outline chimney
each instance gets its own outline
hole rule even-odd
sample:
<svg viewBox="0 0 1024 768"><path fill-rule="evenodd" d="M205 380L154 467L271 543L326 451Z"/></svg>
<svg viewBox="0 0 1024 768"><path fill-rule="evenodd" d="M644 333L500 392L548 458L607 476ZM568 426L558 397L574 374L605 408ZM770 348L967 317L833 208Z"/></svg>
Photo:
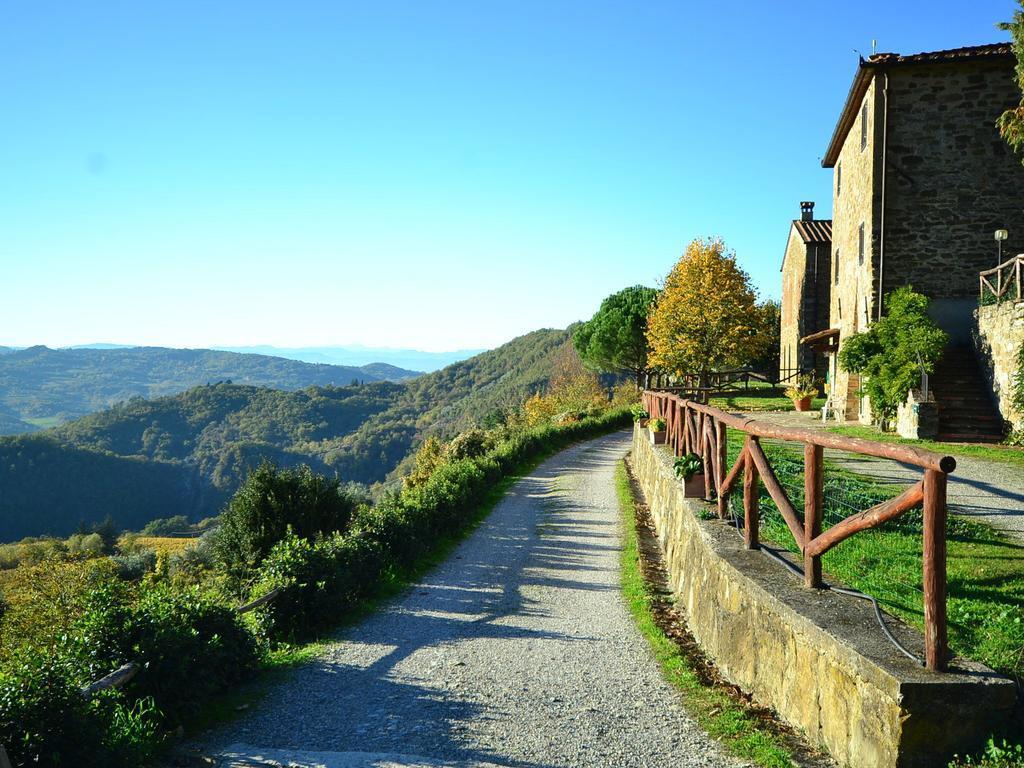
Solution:
<svg viewBox="0 0 1024 768"><path fill-rule="evenodd" d="M814 202L810 201L804 201L800 203L801 213L801 221L809 221L813 220L813 216Z"/></svg>

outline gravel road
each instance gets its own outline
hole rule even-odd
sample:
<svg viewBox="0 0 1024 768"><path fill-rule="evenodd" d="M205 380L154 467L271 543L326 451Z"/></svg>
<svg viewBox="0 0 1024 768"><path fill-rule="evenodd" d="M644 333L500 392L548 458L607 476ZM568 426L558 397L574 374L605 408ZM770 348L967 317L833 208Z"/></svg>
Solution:
<svg viewBox="0 0 1024 768"><path fill-rule="evenodd" d="M665 683L621 596L619 585L620 519L613 478L616 463L628 450L630 434L620 433L571 447L516 483L485 522L440 566L402 596L339 635L316 660L296 670L241 719L202 737L203 754L221 756L224 765L370 766L492 765L521 768L738 765L683 711L678 694Z"/></svg>

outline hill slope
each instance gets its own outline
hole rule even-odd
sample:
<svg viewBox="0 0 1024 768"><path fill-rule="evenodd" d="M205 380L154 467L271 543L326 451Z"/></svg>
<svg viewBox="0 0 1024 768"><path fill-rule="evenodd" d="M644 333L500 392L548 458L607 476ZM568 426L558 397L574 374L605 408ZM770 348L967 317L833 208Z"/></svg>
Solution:
<svg viewBox="0 0 1024 768"><path fill-rule="evenodd" d="M403 389L401 384L378 382L361 386L313 388L292 392L224 383L203 386L155 400L135 399L39 434L0 438L0 540L44 533L67 535L82 521L95 522L110 514L123 526L138 528L152 518L184 513L194 519L216 514L250 469L266 458L286 467L305 463L322 473L335 474L332 458L339 455L340 440L374 414L390 406Z"/></svg>
<svg viewBox="0 0 1024 768"><path fill-rule="evenodd" d="M426 432L449 435L521 400L547 383L555 356L569 343L569 331L545 330L529 334L493 350L406 383L377 382L361 386L313 387L291 392L222 382L151 400L137 398L37 434L0 438L0 541L45 533L67 535L82 521L95 522L110 514L123 526L137 529L150 519L184 513L194 519L216 514L250 468L266 457L286 467L302 463L347 481L370 483L385 479Z"/></svg>
<svg viewBox="0 0 1024 768"><path fill-rule="evenodd" d="M45 426L100 410L133 397L153 398L180 392L199 385L223 380L294 391L309 386L344 386L354 381L407 380L418 373L382 364L354 367L304 363L271 356L204 350L174 349L156 347L53 349L37 346L0 355L0 409L16 419ZM5 431L12 432L18 424L9 423Z"/></svg>

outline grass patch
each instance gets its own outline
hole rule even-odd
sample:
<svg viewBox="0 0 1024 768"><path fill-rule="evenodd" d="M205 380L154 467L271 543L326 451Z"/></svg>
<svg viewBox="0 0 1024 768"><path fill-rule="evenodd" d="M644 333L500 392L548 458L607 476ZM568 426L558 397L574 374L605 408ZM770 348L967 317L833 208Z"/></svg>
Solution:
<svg viewBox="0 0 1024 768"><path fill-rule="evenodd" d="M60 416L47 416L45 417L21 417L21 420L32 425L45 430L59 425L65 422Z"/></svg>
<svg viewBox="0 0 1024 768"><path fill-rule="evenodd" d="M141 547L154 550L159 554L163 554L168 556L181 553L197 544L199 540L198 538L175 537L140 536L134 539L135 543Z"/></svg>
<svg viewBox="0 0 1024 768"><path fill-rule="evenodd" d="M760 396L751 394L720 397L711 397L708 403L712 406L726 411L767 412L795 411L792 400L783 396ZM823 398L815 398L812 402L812 410L820 410L827 401Z"/></svg>
<svg viewBox="0 0 1024 768"><path fill-rule="evenodd" d="M870 439L882 442L910 445L946 454L976 458L1003 463L1018 467L1024 468L1024 448L1006 445L951 443L921 439L913 439L903 438L896 434L884 432L872 426L858 425L860 426L828 426L829 431L846 436Z"/></svg>
<svg viewBox="0 0 1024 768"><path fill-rule="evenodd" d="M638 628L647 641L667 680L682 692L688 709L707 732L722 743L730 752L767 768L791 768L794 758L778 733L764 726L763 720L750 712L748 708L717 686L704 682L687 655L663 630L656 619L656 609L671 600L668 596L660 593L644 576L641 570L639 544L636 528L636 508L624 462L617 466L615 481L622 517L624 534L621 561L623 593Z"/></svg>

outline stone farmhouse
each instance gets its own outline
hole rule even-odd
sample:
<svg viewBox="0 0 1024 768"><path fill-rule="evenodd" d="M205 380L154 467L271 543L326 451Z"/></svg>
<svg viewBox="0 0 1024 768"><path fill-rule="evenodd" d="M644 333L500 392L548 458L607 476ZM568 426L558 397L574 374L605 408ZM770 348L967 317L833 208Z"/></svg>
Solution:
<svg viewBox="0 0 1024 768"><path fill-rule="evenodd" d="M783 307L789 302L802 317L790 318L791 328L814 328L802 336L805 346L828 353L829 407L837 419L870 419L866 399L859 396L860 381L839 369L836 352L848 335L861 331L884 312L883 296L904 284L932 298L932 318L952 336L946 358L932 378L942 436L948 439L999 438L1003 423L992 403L992 393L971 347L972 315L978 304L979 272L996 266L995 229L1010 231L1004 254L1024 250L1024 167L999 135L995 122L1003 111L1020 103L1021 94L1014 79L1015 58L1009 43L907 55L883 52L861 60L821 165L833 170L830 287L815 289L815 296L829 296L828 322L809 316L808 288L788 277L784 264Z"/></svg>
<svg viewBox="0 0 1024 768"><path fill-rule="evenodd" d="M808 344L801 344L801 339L829 326L830 319L831 255L832 220L813 219L814 202L801 202L801 217L792 222L781 269L783 284L781 311L781 334L779 375L782 380L789 380L797 373L813 371L822 379L826 376L828 362L826 356Z"/></svg>

